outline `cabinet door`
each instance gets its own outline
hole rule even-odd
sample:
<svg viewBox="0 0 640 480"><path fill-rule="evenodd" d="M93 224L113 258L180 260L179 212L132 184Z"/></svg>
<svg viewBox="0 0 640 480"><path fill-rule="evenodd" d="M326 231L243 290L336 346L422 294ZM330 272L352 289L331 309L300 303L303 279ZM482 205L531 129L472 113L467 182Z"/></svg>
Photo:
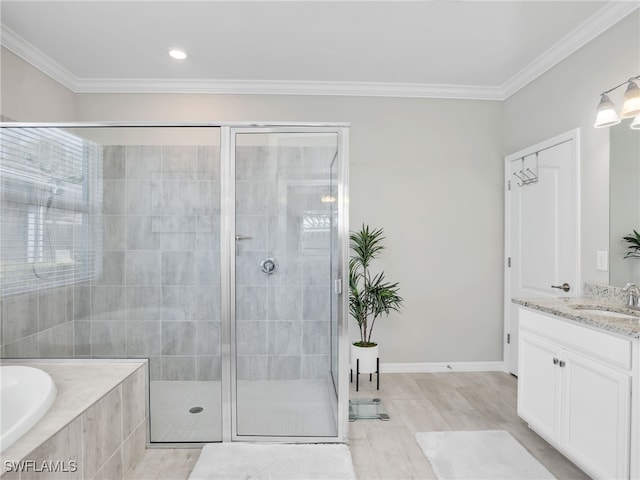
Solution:
<svg viewBox="0 0 640 480"><path fill-rule="evenodd" d="M563 374L563 400L562 441L568 453L593 476L599 478L628 478L630 425L630 377L601 363L572 352L564 353L565 366Z"/></svg>
<svg viewBox="0 0 640 480"><path fill-rule="evenodd" d="M547 341L527 331L521 330L519 344L518 409L518 414L533 428L539 433L551 440L557 440L559 432L560 396L560 379L561 369L557 367L557 361L559 348L556 344Z"/></svg>

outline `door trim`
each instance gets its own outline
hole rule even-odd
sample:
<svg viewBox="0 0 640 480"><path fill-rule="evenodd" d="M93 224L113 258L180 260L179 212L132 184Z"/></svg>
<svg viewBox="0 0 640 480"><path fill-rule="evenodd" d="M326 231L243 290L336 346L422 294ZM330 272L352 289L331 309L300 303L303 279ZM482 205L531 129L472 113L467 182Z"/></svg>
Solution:
<svg viewBox="0 0 640 480"><path fill-rule="evenodd" d="M577 280L573 288L572 296L580 295L582 290L581 277L581 209L580 129L576 128L555 136L506 156L504 164L504 189L505 193L504 224L504 243L505 247L504 268L503 327L503 363L506 372L510 372L510 367L512 363L511 352L508 341L511 330L511 269L509 263L511 255L511 201L509 184L513 189L514 183L511 178L511 162L525 156L531 155L559 144L571 141L574 178L575 195L574 200L575 221L574 226L575 231L574 268L574 278Z"/></svg>

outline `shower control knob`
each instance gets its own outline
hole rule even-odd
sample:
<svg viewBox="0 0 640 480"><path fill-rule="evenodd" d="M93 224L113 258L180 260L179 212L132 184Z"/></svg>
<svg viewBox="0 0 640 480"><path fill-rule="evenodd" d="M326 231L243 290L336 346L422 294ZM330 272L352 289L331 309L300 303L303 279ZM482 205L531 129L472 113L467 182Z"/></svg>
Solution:
<svg viewBox="0 0 640 480"><path fill-rule="evenodd" d="M260 264L260 267L262 271L265 275L271 275L277 272L278 268L278 265L275 259L269 257L262 260Z"/></svg>

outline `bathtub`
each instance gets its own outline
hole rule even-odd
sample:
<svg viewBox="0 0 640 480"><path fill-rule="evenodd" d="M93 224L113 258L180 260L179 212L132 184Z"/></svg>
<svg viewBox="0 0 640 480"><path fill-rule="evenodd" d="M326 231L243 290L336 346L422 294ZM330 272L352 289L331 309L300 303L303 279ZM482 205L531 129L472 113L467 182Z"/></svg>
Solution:
<svg viewBox="0 0 640 480"><path fill-rule="evenodd" d="M0 366L0 451L4 451L18 439L33 427L45 414L50 408L54 402L57 392L55 384L49 374L37 368L27 366L9 365Z"/></svg>

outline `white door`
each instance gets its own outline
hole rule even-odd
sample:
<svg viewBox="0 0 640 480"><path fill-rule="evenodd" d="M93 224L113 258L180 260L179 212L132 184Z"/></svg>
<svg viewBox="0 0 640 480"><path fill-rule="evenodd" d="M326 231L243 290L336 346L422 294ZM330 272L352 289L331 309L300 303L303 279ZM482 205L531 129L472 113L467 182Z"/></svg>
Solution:
<svg viewBox="0 0 640 480"><path fill-rule="evenodd" d="M507 261L505 277L505 362L508 370L517 376L518 354L518 308L510 299L555 296L574 296L580 291L579 279L578 190L578 131L574 130L506 157L507 192L506 197L506 232L505 237Z"/></svg>

